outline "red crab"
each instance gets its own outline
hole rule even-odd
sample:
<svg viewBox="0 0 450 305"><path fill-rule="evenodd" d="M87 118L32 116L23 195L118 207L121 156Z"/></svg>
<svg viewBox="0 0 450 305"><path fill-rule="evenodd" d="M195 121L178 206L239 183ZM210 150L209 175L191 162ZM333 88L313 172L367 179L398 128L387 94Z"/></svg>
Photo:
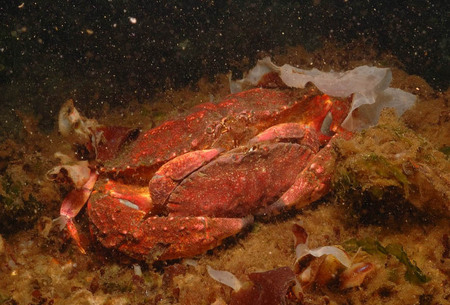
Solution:
<svg viewBox="0 0 450 305"><path fill-rule="evenodd" d="M341 101L322 94L314 87L303 90L254 89L230 95L218 103L207 103L196 106L187 116L166 122L155 128L142 133L134 140L124 145L130 134L130 129L106 127L87 127L95 131L90 149L95 151L98 166L92 170L90 178L83 187L72 191L63 202L60 213L66 219L69 230L82 249L72 220L88 198L88 213L91 223L91 231L105 247L117 249L136 259L163 260L195 256L219 245L223 239L236 234L253 221L253 215L274 213L292 205L299 208L316 200L328 192L334 161L331 145L327 144L333 133L342 132L340 124L348 113L351 98ZM96 183L96 190L90 195Z"/></svg>

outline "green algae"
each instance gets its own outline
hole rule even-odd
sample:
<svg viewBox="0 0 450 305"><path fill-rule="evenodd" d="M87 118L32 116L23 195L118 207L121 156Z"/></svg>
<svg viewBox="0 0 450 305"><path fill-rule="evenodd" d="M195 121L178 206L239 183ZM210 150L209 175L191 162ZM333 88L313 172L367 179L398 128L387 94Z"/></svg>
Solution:
<svg viewBox="0 0 450 305"><path fill-rule="evenodd" d="M354 136L350 141L337 140L335 146L337 154L337 160L335 174L332 181L333 189L338 201L345 202L351 202L353 206L372 214L375 218L378 211L390 209L401 215L401 208L410 209L406 204L411 204L420 210L433 211L437 214L450 215L450 174L450 165L445 155L438 151L428 142L403 125L392 110L384 110L379 124Z"/></svg>
<svg viewBox="0 0 450 305"><path fill-rule="evenodd" d="M358 239L352 238L352 239L345 241L343 245L346 251L350 251L355 252L361 249L370 254L375 255L391 255L395 257L406 267L405 278L407 281L416 284L422 284L427 282L431 279L423 273L421 269L417 266L416 262L410 260L407 254L401 245L392 243L384 246L378 241L371 238Z"/></svg>

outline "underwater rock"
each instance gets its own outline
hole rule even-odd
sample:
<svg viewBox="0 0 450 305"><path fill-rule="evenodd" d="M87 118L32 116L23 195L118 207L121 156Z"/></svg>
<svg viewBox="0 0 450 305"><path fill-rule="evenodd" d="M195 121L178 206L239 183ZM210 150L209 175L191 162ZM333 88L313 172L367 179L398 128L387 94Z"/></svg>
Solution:
<svg viewBox="0 0 450 305"><path fill-rule="evenodd" d="M379 204L382 209L387 207L388 203L405 201L422 211L450 217L450 164L443 153L437 150L425 139L417 135L400 122L392 109L387 109L382 112L379 124L357 135L349 141L337 141L336 149L338 154L338 159L333 189L340 198L347 202L371 202L375 205Z"/></svg>

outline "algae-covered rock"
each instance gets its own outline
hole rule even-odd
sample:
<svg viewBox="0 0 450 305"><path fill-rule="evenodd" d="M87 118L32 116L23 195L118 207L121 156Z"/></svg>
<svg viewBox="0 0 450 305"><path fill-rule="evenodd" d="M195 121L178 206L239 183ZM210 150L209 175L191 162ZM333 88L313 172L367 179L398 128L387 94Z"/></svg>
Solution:
<svg viewBox="0 0 450 305"><path fill-rule="evenodd" d="M54 185L42 178L47 167L46 160L37 150L29 152L29 147L21 147L12 140L6 140L0 144L0 234L13 233L23 229L32 227L36 222L38 218L48 212L53 206L49 203L54 203L61 199Z"/></svg>
<svg viewBox="0 0 450 305"><path fill-rule="evenodd" d="M335 190L338 196L354 202L369 201L389 205L408 202L423 211L450 216L450 163L442 152L438 151L425 139L417 135L398 120L393 110L387 109L382 112L378 125L356 135L349 141L340 140L336 142L336 148L338 155L336 174L333 182Z"/></svg>

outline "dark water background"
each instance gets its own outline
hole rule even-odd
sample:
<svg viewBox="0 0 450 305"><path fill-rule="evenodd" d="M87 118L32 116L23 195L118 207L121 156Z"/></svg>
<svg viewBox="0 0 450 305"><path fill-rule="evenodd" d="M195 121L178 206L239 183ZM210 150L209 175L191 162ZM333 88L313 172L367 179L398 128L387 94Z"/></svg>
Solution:
<svg viewBox="0 0 450 305"><path fill-rule="evenodd" d="M35 1L4 1L0 6L0 89L0 126L4 134L14 135L15 110L21 107L42 117L41 124L44 130L53 128L55 114L65 99L75 97L86 109L98 100L105 99L112 105L126 102L128 96L141 100L160 90L179 87L196 82L201 76L233 71L237 76L240 72L239 64L246 57L253 66L260 51L275 52L289 45L303 45L309 50L320 48L327 39L345 43L357 39L364 39L381 50L388 50L400 59L408 73L422 75L434 88L446 90L449 83L449 13L450 1L351 1L339 0L291 1L275 2L258 0L249 1L70 1L39 0ZM96 92L98 99L92 99Z"/></svg>

